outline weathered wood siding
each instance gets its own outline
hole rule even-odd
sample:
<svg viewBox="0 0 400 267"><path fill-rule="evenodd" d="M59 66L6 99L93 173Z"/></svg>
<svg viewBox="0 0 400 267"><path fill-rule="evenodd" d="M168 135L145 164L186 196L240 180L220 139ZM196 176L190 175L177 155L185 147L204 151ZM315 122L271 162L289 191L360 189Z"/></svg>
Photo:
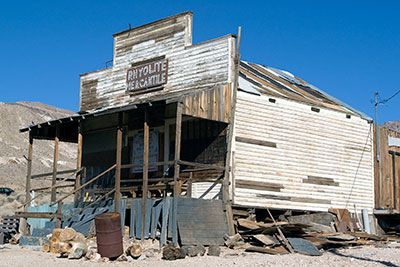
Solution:
<svg viewBox="0 0 400 267"><path fill-rule="evenodd" d="M373 156L373 141L372 126L365 120L355 116L347 119L345 113L322 108L317 112L312 111L310 105L275 97L276 103L270 102L268 95L257 96L242 92L238 92L234 131L234 203L239 205L315 211L325 211L329 208L346 208L352 211L355 203L358 210L367 207L371 213L374 205Z"/></svg>
<svg viewBox="0 0 400 267"><path fill-rule="evenodd" d="M375 162L375 209L391 210L394 212L399 211L400 207L400 188L399 184L400 178L400 146L392 143L390 147L388 140L389 136L398 140L400 140L400 134L386 128L379 126L379 141L380 159L379 166L376 160Z"/></svg>
<svg viewBox="0 0 400 267"><path fill-rule="evenodd" d="M234 49L234 35L229 35L201 43L192 45L192 13L187 12L125 31L114 35L114 52L113 67L81 75L81 93L80 112L102 108L120 106L135 103L149 99L166 98L181 95L192 90L210 88L220 84L226 84L231 81ZM164 85L164 89L147 93L133 95L126 92L126 72L133 64L161 56L165 56L168 61L168 82Z"/></svg>
<svg viewBox="0 0 400 267"><path fill-rule="evenodd" d="M216 86L212 89L208 90L202 90L193 94L187 95L184 99L183 114L205 119L224 122L229 123L231 106L231 88L230 84L228 85L220 85Z"/></svg>

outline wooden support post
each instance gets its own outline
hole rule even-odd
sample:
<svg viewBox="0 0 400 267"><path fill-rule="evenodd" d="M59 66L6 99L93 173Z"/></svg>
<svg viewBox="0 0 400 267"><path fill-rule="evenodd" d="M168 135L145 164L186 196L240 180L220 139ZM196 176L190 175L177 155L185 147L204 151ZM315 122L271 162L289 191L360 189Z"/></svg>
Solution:
<svg viewBox="0 0 400 267"><path fill-rule="evenodd" d="M149 118L149 113L147 109L145 110L144 121L144 141L143 162L143 175L142 196L142 208L141 229L141 240L143 241L145 236L146 216L146 208L148 193L148 169L149 163L148 165L149 155L149 124L148 126Z"/></svg>
<svg viewBox="0 0 400 267"><path fill-rule="evenodd" d="M224 178L222 194L222 198L225 204L229 201L229 182L230 172L232 171L230 167L231 163L232 144L233 140L233 133L234 123L236 104L237 91L238 85L238 81L240 65L240 52L239 54L240 49L241 31L241 27L239 27L235 59L235 69L232 93L232 99L230 119L228 128L227 139L227 150L225 166Z"/></svg>
<svg viewBox="0 0 400 267"><path fill-rule="evenodd" d="M82 130L82 126L81 121L79 121L78 132L78 142L77 161L77 170L79 170L81 168L82 164L82 147L83 141ZM79 187L81 183L82 172L81 172L77 174L75 182L75 189ZM78 191L75 193L74 200L74 206L76 207L78 206L78 202L80 198L80 191Z"/></svg>
<svg viewBox="0 0 400 267"><path fill-rule="evenodd" d="M118 116L117 138L116 157L116 161L115 182L115 189L114 198L115 212L119 212L120 192L120 186L121 168L122 138L122 117L123 113L119 113Z"/></svg>
<svg viewBox="0 0 400 267"><path fill-rule="evenodd" d="M177 233L178 233L177 228L177 206L179 189L178 188L178 182L180 170L179 162L178 162L180 158L181 142L182 110L182 103L178 102L177 104L176 123L175 145L174 168L174 193L173 198L174 196L173 207L173 212L172 231L172 235L173 243L176 247L178 238Z"/></svg>
<svg viewBox="0 0 400 267"><path fill-rule="evenodd" d="M233 171L233 167L231 170L232 145L233 139L234 123L236 107L238 84L239 73L240 67L240 51L241 31L241 27L239 27L237 40L235 60L235 69L233 85L232 94L232 99L230 119L228 129L227 152L226 157L224 177L222 189L222 197L223 201L226 206L226 211L228 225L228 229L229 235L233 235L235 230L234 229L232 213L230 200L229 193L229 187L230 175ZM232 188L232 197L234 192L233 187ZM234 184L231 185L234 186Z"/></svg>
<svg viewBox="0 0 400 267"><path fill-rule="evenodd" d="M26 212L28 211L28 207L30 204L31 196L30 192L31 186L32 165L33 145L33 138L30 132L29 135L29 145L28 154L27 167L26 186L26 202L28 202L24 207L24 211ZM22 223L23 235L27 235L27 218L24 218Z"/></svg>
<svg viewBox="0 0 400 267"><path fill-rule="evenodd" d="M57 214L62 214L62 201L58 203L57 206ZM56 228L61 228L61 219L59 216L56 220Z"/></svg>
<svg viewBox="0 0 400 267"><path fill-rule="evenodd" d="M187 197L190 198L192 197L192 184L193 176L193 172L190 172L189 175L189 177L187 189Z"/></svg>
<svg viewBox="0 0 400 267"><path fill-rule="evenodd" d="M166 162L170 160L169 157L170 150L169 137L169 127L170 125L168 121L165 121L164 124L164 161ZM169 165L165 164L163 169L164 173L168 170L169 166Z"/></svg>
<svg viewBox="0 0 400 267"><path fill-rule="evenodd" d="M398 209L397 200L397 196L396 192L398 188L398 186L396 176L396 162L395 153L392 153L392 166L393 184L393 209L396 210Z"/></svg>
<svg viewBox="0 0 400 267"><path fill-rule="evenodd" d="M56 184L57 174L58 156L59 148L59 134L60 132L59 125L56 125L56 130L54 144L54 150L53 167L52 186L53 186ZM53 187L51 191L51 201L50 203L54 202L56 199L57 188L55 187Z"/></svg>

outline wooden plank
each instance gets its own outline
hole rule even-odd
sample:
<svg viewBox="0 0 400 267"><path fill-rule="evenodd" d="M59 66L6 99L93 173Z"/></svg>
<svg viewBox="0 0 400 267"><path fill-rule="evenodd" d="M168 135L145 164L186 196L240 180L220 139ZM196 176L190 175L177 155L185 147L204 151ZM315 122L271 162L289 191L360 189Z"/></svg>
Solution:
<svg viewBox="0 0 400 267"><path fill-rule="evenodd" d="M308 176L307 179L303 179L302 183L308 183L320 185L326 185L335 186L339 186L339 183L334 181L334 179L330 178L314 176Z"/></svg>
<svg viewBox="0 0 400 267"><path fill-rule="evenodd" d="M174 168L174 193L173 195L174 199L173 204L172 237L174 245L176 246L178 241L177 219L178 197L178 192L179 190L177 180L178 182L179 176L180 166L178 162L180 158L181 146L181 141L182 119L182 112L183 106L181 102L177 103L176 119L176 123L175 144L175 152L174 161L175 159Z"/></svg>
<svg viewBox="0 0 400 267"><path fill-rule="evenodd" d="M52 176L53 174L53 172L48 172L50 173L45 173L33 175L31 177L32 179L37 178L45 177L48 176ZM57 175L61 174L65 174L72 173L76 172L76 169L71 169L69 170L57 171Z"/></svg>
<svg viewBox="0 0 400 267"><path fill-rule="evenodd" d="M159 220L162 208L162 201L159 201L156 205L154 211L154 218L151 219L153 219L152 224L151 233L152 231L151 238L154 240L156 236L157 225L158 225Z"/></svg>
<svg viewBox="0 0 400 267"><path fill-rule="evenodd" d="M136 209L136 204L135 206L136 201L135 199L131 199L130 212L130 222L129 237L132 238L135 236L135 227Z"/></svg>
<svg viewBox="0 0 400 267"><path fill-rule="evenodd" d="M77 157L77 168L78 170L81 169L82 165L82 150L83 140L82 129L82 125L81 121L79 121L78 132ZM75 189L80 186L81 182L81 173L80 173L76 176L75 185ZM80 191L78 191L75 193L74 200L74 206L77 207L80 196Z"/></svg>
<svg viewBox="0 0 400 267"><path fill-rule="evenodd" d="M56 185L57 173L58 160L59 152L59 139L60 131L59 126L57 123L56 130L56 131L54 143L54 148L53 167L52 182L52 186L54 186ZM51 194L51 202L54 202L56 199L56 195L57 189L56 187L52 187Z"/></svg>
<svg viewBox="0 0 400 267"><path fill-rule="evenodd" d="M135 235L136 239L140 239L141 237L142 222L141 217L142 219L141 213L142 215L141 202L143 200L139 199L134 199L135 217Z"/></svg>
<svg viewBox="0 0 400 267"><path fill-rule="evenodd" d="M164 161L160 162L150 162L149 161L148 166L153 166L170 165L174 164L174 161ZM121 169L137 167L141 167L144 165L142 164L123 164L122 166L121 164Z"/></svg>
<svg viewBox="0 0 400 267"><path fill-rule="evenodd" d="M115 212L118 212L119 207L120 193L120 188L121 168L121 160L122 154L121 156L122 150L122 119L123 113L119 113L118 116L117 138L116 156L116 160L115 183L115 192L114 196Z"/></svg>
<svg viewBox="0 0 400 267"><path fill-rule="evenodd" d="M48 187L43 187L31 189L31 191L42 191L47 190L53 188L50 186L46 186ZM56 188L62 188L71 187L75 187L75 184L68 184L66 185L55 185Z"/></svg>
<svg viewBox="0 0 400 267"><path fill-rule="evenodd" d="M190 172L189 177L187 190L186 196L189 198L193 197L192 196L192 188L193 176L193 172Z"/></svg>
<svg viewBox="0 0 400 267"><path fill-rule="evenodd" d="M63 220L66 221L67 221L74 216L77 215L90 208L104 199L105 199L111 194L115 192L115 189L112 189L112 190L105 194L101 197L97 199L93 202L76 212L70 215Z"/></svg>
<svg viewBox="0 0 400 267"><path fill-rule="evenodd" d="M65 199L76 192L77 191L83 188L89 184L95 181L105 174L107 173L116 167L115 163L114 165L109 168L101 173L99 174L95 177L86 182L73 191L69 193L63 197L56 201L50 204L50 207L61 201Z"/></svg>
<svg viewBox="0 0 400 267"><path fill-rule="evenodd" d="M236 105L240 65L240 51L241 31L241 27L239 27L238 30L237 42L235 60L234 58L235 69L233 81L233 95L231 101L231 105L229 122L227 140L227 148L225 165L223 185L222 186L222 199L227 207L226 210L228 210L227 216L228 224L228 232L231 236L235 232L232 217L233 219L230 202L231 200L229 192L229 185L233 181L229 178L232 177L231 163L232 155L233 130L235 115ZM227 89L230 90L230 87Z"/></svg>
<svg viewBox="0 0 400 267"><path fill-rule="evenodd" d="M31 185L32 164L33 144L33 138L31 132L29 132L29 142L27 166L26 186L26 202L29 202L24 205L24 211L27 212L28 210L29 203L31 199L30 191ZM23 234L26 235L27 235L27 223L26 219L23 219L22 224Z"/></svg>
<svg viewBox="0 0 400 267"><path fill-rule="evenodd" d="M62 218L63 216L63 214L52 213L46 212L16 212L15 216L17 217L28 218Z"/></svg>
<svg viewBox="0 0 400 267"><path fill-rule="evenodd" d="M170 197L167 197L163 200L162 205L162 219L161 232L160 243L160 247L162 247L165 243L166 245L167 233L167 225L168 221L169 213Z"/></svg>
<svg viewBox="0 0 400 267"><path fill-rule="evenodd" d="M127 199L121 199L119 205L119 210L121 221L121 226L122 236L124 236L125 225L126 209Z"/></svg>
<svg viewBox="0 0 400 267"><path fill-rule="evenodd" d="M253 189L260 190L273 191L280 192L282 188L284 188L285 187L281 184L266 182L262 182L247 180L236 180L236 187L240 188Z"/></svg>
<svg viewBox="0 0 400 267"><path fill-rule="evenodd" d="M57 212L58 214L62 214L62 202L60 202L59 204L58 202L57 208ZM56 221L56 228L61 228L61 218L57 218Z"/></svg>
<svg viewBox="0 0 400 267"><path fill-rule="evenodd" d="M142 220L141 239L143 242L145 235L145 226L146 226L145 222L146 218L146 208L148 193L148 175L149 147L149 124L148 126L149 120L149 112L146 108L144 118L144 142L143 163L143 176L142 197Z"/></svg>
<svg viewBox="0 0 400 267"><path fill-rule="evenodd" d="M191 166L203 168L206 168L218 170L225 170L225 167L211 164L207 164L195 162L184 161L182 160L178 160L178 163L181 165Z"/></svg>
<svg viewBox="0 0 400 267"><path fill-rule="evenodd" d="M280 255L287 254L289 253L285 250L280 249L276 248L267 248L251 246L251 247L246 248L245 252L255 252L268 254L275 255Z"/></svg>
<svg viewBox="0 0 400 267"><path fill-rule="evenodd" d="M235 139L235 141L244 143L257 145L270 147L275 148L277 147L277 144L273 142L262 140L251 138L236 136Z"/></svg>
<svg viewBox="0 0 400 267"><path fill-rule="evenodd" d="M253 239L254 238L260 242L267 246L276 245L274 244L279 244L279 241L273 236L261 234L256 234L258 235L253 235Z"/></svg>

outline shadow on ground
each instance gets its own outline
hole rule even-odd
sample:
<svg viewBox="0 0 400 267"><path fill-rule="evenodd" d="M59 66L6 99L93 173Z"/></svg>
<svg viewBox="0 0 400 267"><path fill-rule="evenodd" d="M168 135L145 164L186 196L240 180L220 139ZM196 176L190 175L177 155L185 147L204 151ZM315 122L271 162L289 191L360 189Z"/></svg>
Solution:
<svg viewBox="0 0 400 267"><path fill-rule="evenodd" d="M358 260L370 262L374 262L379 263L386 266L395 267L400 267L400 266L392 263L388 261L378 260L362 257L361 257L350 255L343 254L335 250L328 251L335 255L343 257L356 259Z"/></svg>

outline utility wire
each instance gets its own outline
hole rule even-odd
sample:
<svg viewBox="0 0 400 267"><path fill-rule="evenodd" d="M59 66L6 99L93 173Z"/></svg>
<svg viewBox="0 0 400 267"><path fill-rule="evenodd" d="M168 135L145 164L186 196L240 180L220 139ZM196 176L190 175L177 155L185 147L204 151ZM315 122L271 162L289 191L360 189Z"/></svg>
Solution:
<svg viewBox="0 0 400 267"><path fill-rule="evenodd" d="M380 100L380 101L376 103L376 105L383 104L385 104L392 99L397 95L400 93L400 88L395 94L388 98L384 100Z"/></svg>

